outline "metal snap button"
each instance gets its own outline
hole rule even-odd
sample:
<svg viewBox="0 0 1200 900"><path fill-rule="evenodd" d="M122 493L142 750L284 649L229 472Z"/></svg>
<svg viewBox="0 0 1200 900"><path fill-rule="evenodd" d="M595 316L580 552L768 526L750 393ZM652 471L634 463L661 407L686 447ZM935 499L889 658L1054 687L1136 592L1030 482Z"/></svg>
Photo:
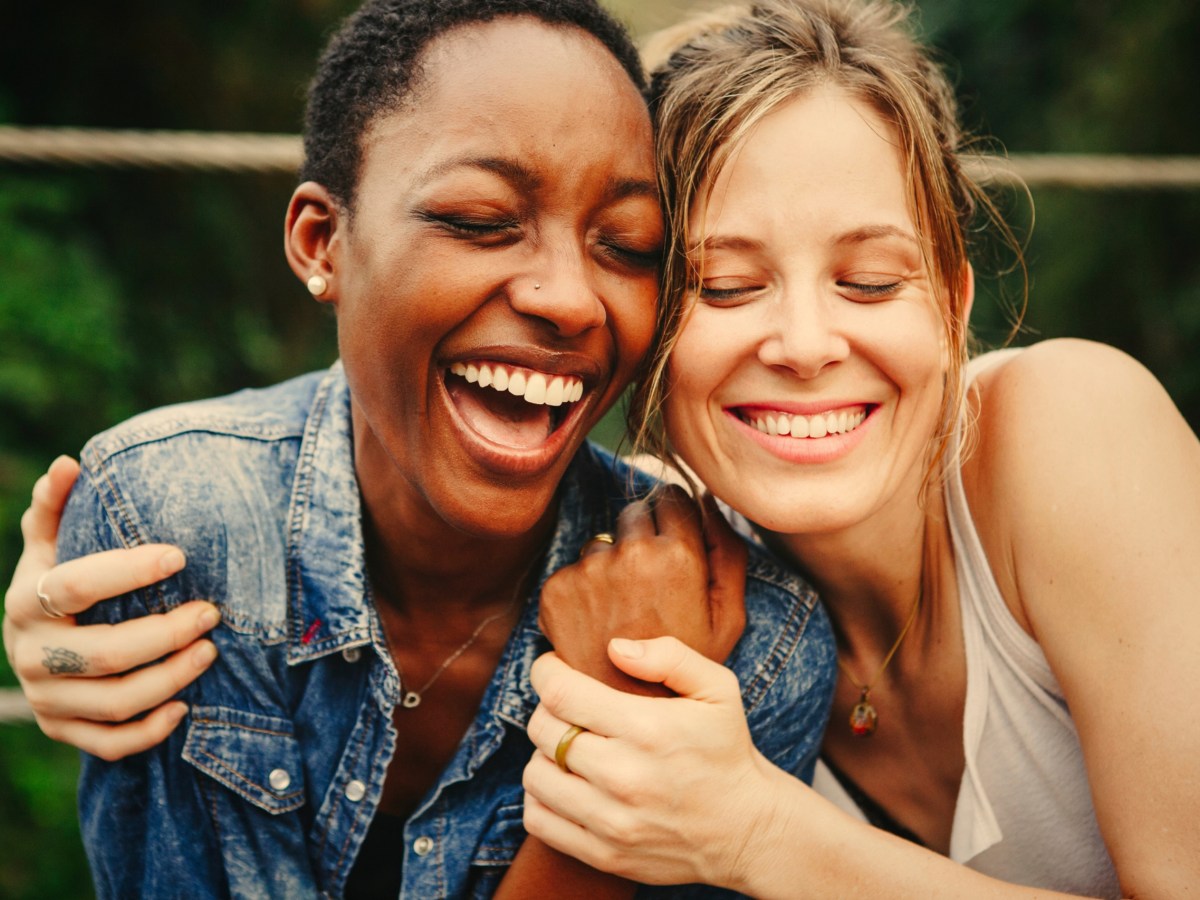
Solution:
<svg viewBox="0 0 1200 900"><path fill-rule="evenodd" d="M346 798L352 802L358 802L362 800L366 792L366 785L361 781L356 779L349 782L346 786L345 793Z"/></svg>
<svg viewBox="0 0 1200 900"><path fill-rule="evenodd" d="M342 652L342 656L347 663L356 663L361 659L362 653L361 648L357 647L347 647Z"/></svg>
<svg viewBox="0 0 1200 900"><path fill-rule="evenodd" d="M413 844L413 850L418 856L423 857L429 854L434 849L434 840L427 836L421 836L416 838Z"/></svg>
<svg viewBox="0 0 1200 900"><path fill-rule="evenodd" d="M269 772L268 781L272 789L278 792L281 792L287 789L291 783L290 775L287 771L281 768L277 768Z"/></svg>

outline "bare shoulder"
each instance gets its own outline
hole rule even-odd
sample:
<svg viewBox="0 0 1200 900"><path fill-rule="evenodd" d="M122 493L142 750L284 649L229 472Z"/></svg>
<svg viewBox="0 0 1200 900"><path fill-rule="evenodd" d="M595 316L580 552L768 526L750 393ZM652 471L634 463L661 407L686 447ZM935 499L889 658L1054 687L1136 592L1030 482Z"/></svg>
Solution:
<svg viewBox="0 0 1200 900"><path fill-rule="evenodd" d="M1142 364L1118 349L1097 342L1057 338L1026 348L981 376L977 383L977 423L982 477L1009 482L1008 489L1020 491L1021 485L1039 492L1046 482L1073 481L1116 465L1136 462L1139 453L1154 453L1173 444L1184 447L1195 443L1195 437L1160 383Z"/></svg>
<svg viewBox="0 0 1200 900"><path fill-rule="evenodd" d="M1193 503L1200 494L1200 444L1162 386L1144 366L1116 348L1081 340L1052 340L1024 349L981 375L972 394L977 430L976 447L963 468L964 483L980 537L1002 591L1014 616L1030 634L1036 631L1038 587L1066 577L1084 584L1080 570L1095 566L1097 552L1143 552L1168 519L1163 506Z"/></svg>

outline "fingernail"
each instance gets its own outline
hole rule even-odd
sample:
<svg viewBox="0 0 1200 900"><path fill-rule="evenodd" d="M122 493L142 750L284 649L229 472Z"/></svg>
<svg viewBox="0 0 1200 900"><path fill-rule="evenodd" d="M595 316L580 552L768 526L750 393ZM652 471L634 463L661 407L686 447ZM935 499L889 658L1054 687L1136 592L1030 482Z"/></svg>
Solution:
<svg viewBox="0 0 1200 900"><path fill-rule="evenodd" d="M197 622L200 631L206 632L214 628L219 624L221 617L220 612L218 608L210 605L199 616Z"/></svg>
<svg viewBox="0 0 1200 900"><path fill-rule="evenodd" d="M613 638L610 643L613 650L616 654L625 658L636 659L644 657L645 653L644 645L641 642L618 638Z"/></svg>
<svg viewBox="0 0 1200 900"><path fill-rule="evenodd" d="M186 563L186 559L183 553L177 548L172 547L164 552L159 560L160 570L164 575L170 575L182 569Z"/></svg>
<svg viewBox="0 0 1200 900"><path fill-rule="evenodd" d="M214 644L210 642L204 642L193 652L192 657L193 662L196 667L202 669L210 665L215 659L217 655L217 650Z"/></svg>

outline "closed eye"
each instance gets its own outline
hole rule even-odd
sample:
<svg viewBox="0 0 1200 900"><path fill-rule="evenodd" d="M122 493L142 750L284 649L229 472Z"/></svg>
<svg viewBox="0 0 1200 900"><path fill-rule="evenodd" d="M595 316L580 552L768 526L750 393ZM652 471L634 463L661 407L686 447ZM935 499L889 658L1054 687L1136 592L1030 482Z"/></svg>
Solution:
<svg viewBox="0 0 1200 900"><path fill-rule="evenodd" d="M758 285L744 285L726 288L717 288L704 285L700 285L694 289L698 297L704 303L715 306L729 306L744 302L749 299L762 288Z"/></svg>
<svg viewBox="0 0 1200 900"><path fill-rule="evenodd" d="M891 282L883 283L869 283L846 281L838 281L836 286L863 300L878 300L887 299L896 294L904 285L903 279Z"/></svg>

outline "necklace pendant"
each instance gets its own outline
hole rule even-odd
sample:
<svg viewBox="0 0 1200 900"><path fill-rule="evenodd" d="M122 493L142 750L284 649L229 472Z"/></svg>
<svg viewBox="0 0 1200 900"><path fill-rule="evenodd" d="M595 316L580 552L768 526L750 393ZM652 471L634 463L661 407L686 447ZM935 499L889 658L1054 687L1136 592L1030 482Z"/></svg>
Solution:
<svg viewBox="0 0 1200 900"><path fill-rule="evenodd" d="M401 705L405 708L409 709L417 707L421 702L421 696L417 693L411 690L405 692L401 701Z"/></svg>
<svg viewBox="0 0 1200 900"><path fill-rule="evenodd" d="M878 719L876 709L868 700L866 692L863 692L859 703L854 706L849 717L849 723L854 737L870 737L876 731Z"/></svg>

